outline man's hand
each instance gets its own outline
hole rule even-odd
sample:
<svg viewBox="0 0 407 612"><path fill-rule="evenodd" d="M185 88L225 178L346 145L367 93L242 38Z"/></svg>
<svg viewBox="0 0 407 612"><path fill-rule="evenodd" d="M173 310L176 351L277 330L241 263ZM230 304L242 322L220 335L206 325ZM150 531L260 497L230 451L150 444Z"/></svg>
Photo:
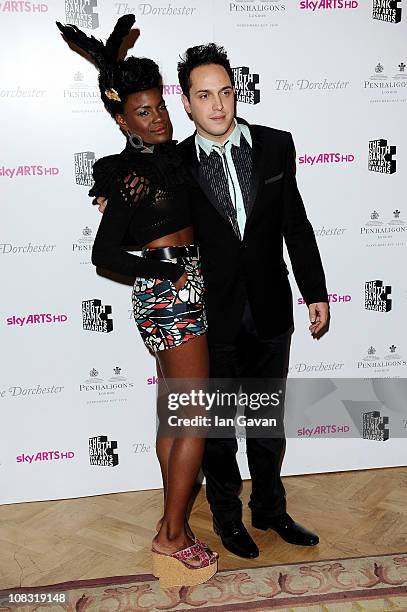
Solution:
<svg viewBox="0 0 407 612"><path fill-rule="evenodd" d="M100 196L96 198L96 203L97 201L99 211L103 214L107 205L108 201L107 199L101 196Z"/></svg>
<svg viewBox="0 0 407 612"><path fill-rule="evenodd" d="M309 317L311 325L310 324L309 328L311 335L315 337L327 326L329 318L329 305L325 301L320 303L314 303L309 305Z"/></svg>

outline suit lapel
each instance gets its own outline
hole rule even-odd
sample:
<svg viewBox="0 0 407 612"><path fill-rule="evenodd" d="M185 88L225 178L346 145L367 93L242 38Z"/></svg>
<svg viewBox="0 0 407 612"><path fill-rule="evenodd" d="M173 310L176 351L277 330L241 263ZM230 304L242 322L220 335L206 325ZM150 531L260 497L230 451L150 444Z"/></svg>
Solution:
<svg viewBox="0 0 407 612"><path fill-rule="evenodd" d="M200 165L197 158L194 138L193 138L191 147L189 142L188 152L187 150L188 167L195 180L201 188L204 193L216 210L229 225L229 221L221 204L214 193L209 183L204 176Z"/></svg>
<svg viewBox="0 0 407 612"><path fill-rule="evenodd" d="M220 203L216 197L210 185L203 175L200 165L197 158L195 143L195 133L181 144L182 155L189 169L194 178L199 185L209 201L226 222L231 225ZM250 126L252 139L253 157L250 194L248 206L245 233L252 218L255 204L264 175L264 145L260 134L254 127Z"/></svg>
<svg viewBox="0 0 407 612"><path fill-rule="evenodd" d="M253 156L252 166L251 187L247 215L246 226L252 214L255 202L258 194L262 176L263 176L263 144L257 132L251 127L252 145Z"/></svg>

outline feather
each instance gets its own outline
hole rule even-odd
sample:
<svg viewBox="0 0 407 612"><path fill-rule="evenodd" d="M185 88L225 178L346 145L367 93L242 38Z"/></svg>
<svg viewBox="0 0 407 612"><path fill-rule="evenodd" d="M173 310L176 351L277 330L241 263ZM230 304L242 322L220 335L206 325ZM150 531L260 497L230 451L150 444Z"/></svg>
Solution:
<svg viewBox="0 0 407 612"><path fill-rule="evenodd" d="M127 14L120 17L106 42L105 49L105 59L109 62L113 62L117 60L120 48L123 40L129 33L135 22L135 16L131 14Z"/></svg>
<svg viewBox="0 0 407 612"><path fill-rule="evenodd" d="M70 24L64 25L59 22L55 23L64 36L66 40L76 45L82 50L89 54L96 64L99 69L103 70L107 65L115 63L124 37L128 35L135 21L135 15L128 14L119 18L113 30L105 44L93 36L88 36L76 26Z"/></svg>
<svg viewBox="0 0 407 612"><path fill-rule="evenodd" d="M74 25L68 24L64 26L59 22L55 23L64 36L66 40L78 46L82 50L89 54L96 64L99 69L104 67L105 63L105 47L102 41L98 40L93 36L88 36Z"/></svg>

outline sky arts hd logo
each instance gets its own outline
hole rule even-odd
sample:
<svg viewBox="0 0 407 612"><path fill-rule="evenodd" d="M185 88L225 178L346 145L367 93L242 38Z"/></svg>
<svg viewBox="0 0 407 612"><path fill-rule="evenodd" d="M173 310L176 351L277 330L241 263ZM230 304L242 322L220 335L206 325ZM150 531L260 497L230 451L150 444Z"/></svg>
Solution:
<svg viewBox="0 0 407 612"><path fill-rule="evenodd" d="M372 17L377 20L384 21L390 23L398 23L401 21L402 11L400 4L402 0L373 0L373 12Z"/></svg>
<svg viewBox="0 0 407 612"><path fill-rule="evenodd" d="M347 294L329 293L328 296L328 301L330 304L335 303L349 303L352 299L351 295ZM300 298L297 298L297 304L300 305L304 305L305 303L304 299L302 297L298 297Z"/></svg>
<svg viewBox="0 0 407 612"><path fill-rule="evenodd" d="M300 3L300 9L313 11L314 12L317 10L336 10L357 9L359 5L358 0L301 0Z"/></svg>
<svg viewBox="0 0 407 612"><path fill-rule="evenodd" d="M234 78L236 94L236 100L239 102L255 105L260 102L260 90L255 87L259 82L259 74L251 73L249 68L245 66L232 68Z"/></svg>
<svg viewBox="0 0 407 612"><path fill-rule="evenodd" d="M384 139L376 139L378 140L369 141L368 171L386 174L394 174L396 171L397 162L393 158L396 154L396 146L388 144L388 141Z"/></svg>
<svg viewBox="0 0 407 612"><path fill-rule="evenodd" d="M31 326L34 325L55 324L64 323L68 320L68 315L60 313L61 314L43 313L30 313L26 315L14 315L7 318L6 321L8 326L14 326L21 327L29 325Z"/></svg>
<svg viewBox="0 0 407 612"><path fill-rule="evenodd" d="M13 167L0 166L0 177L6 177L12 179L16 177L23 176L48 176L46 175L54 176L58 175L61 170L57 167L49 167L41 165L35 165L32 164L28 165L21 165Z"/></svg>
<svg viewBox="0 0 407 612"><path fill-rule="evenodd" d="M382 312L389 312L392 308L392 298L388 296L391 294L392 290L391 286L384 285L383 281L379 280L365 282L365 309L368 310Z"/></svg>
<svg viewBox="0 0 407 612"><path fill-rule="evenodd" d="M70 24L75 25L80 28L91 29L95 29L99 27L99 14L93 11L97 6L97 0L65 0L65 6L66 22Z"/></svg>
<svg viewBox="0 0 407 612"><path fill-rule="evenodd" d="M44 13L48 11L48 5L44 3L35 2L20 0L16 1L8 1L0 2L0 12L11 13Z"/></svg>
<svg viewBox="0 0 407 612"><path fill-rule="evenodd" d="M310 166L326 164L347 164L355 162L355 155L351 153L344 153L332 152L330 153L320 153L312 155L306 154L299 156L299 165L305 165Z"/></svg>
<svg viewBox="0 0 407 612"><path fill-rule="evenodd" d="M112 312L112 307L109 305L102 305L101 300L97 299L93 299L82 301L82 316L83 328L84 330L108 333L113 331L113 320L108 317Z"/></svg>
<svg viewBox="0 0 407 612"><path fill-rule="evenodd" d="M52 450L50 451L44 451L36 452L32 454L28 454L24 452L16 457L16 463L28 463L30 464L38 462L72 459L76 456L74 451L64 451Z"/></svg>

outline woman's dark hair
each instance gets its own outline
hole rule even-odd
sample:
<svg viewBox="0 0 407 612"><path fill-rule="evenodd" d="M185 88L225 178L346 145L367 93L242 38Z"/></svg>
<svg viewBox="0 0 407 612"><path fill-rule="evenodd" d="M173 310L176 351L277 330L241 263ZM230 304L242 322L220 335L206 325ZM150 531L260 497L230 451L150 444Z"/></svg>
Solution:
<svg viewBox="0 0 407 612"><path fill-rule="evenodd" d="M123 114L124 110L124 104L130 94L157 88L162 90L162 80L158 66L154 61L148 58L142 58L130 57L123 60L119 60L114 67L112 77L101 71L98 79L101 96L106 109L114 119L116 114ZM120 102L115 100L109 99L105 92L114 89L120 98Z"/></svg>
<svg viewBox="0 0 407 612"><path fill-rule="evenodd" d="M224 47L217 45L213 43L188 48L182 57L178 64L178 75L179 83L184 94L189 100L189 95L191 84L190 75L193 69L199 66L211 64L216 64L222 66L229 75L232 85L234 85L234 75Z"/></svg>
<svg viewBox="0 0 407 612"><path fill-rule="evenodd" d="M113 117L124 112L124 104L130 94L155 88L162 89L162 79L157 65L152 59L131 57L124 59L119 59L120 48L124 38L128 35L135 21L135 16L130 14L120 17L113 31L105 43L92 36L88 36L74 25L64 25L56 21L58 27L66 39L87 53L100 72L98 80L102 99L106 109Z"/></svg>

